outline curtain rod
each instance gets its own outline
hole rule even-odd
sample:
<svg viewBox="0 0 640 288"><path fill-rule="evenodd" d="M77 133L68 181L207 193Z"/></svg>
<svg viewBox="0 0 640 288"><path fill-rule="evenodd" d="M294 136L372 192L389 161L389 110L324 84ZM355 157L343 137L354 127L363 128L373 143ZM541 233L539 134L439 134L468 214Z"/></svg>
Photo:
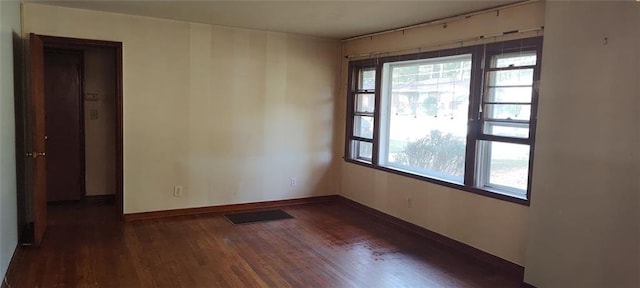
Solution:
<svg viewBox="0 0 640 288"><path fill-rule="evenodd" d="M437 19L412 25L376 32L352 37L340 40L343 42L346 42L355 40L365 38L376 36L418 28L428 26L441 24L445 24L470 18L473 16L495 12L499 13L500 10L526 5L538 2L541 0L527 0L509 4L495 7L477 11L466 13L456 15Z"/></svg>
<svg viewBox="0 0 640 288"><path fill-rule="evenodd" d="M453 44L460 43L461 45L465 42L487 40L485 39L494 38L515 34L522 34L535 31L539 32L544 30L544 26L534 28L508 31L500 33L491 34L472 37L431 44L427 46L422 46L414 48L409 48L394 50L378 52L365 53L361 54L347 55L343 56L348 59L352 58L369 57L378 56L381 54L390 54L408 51L425 49L435 47Z"/></svg>

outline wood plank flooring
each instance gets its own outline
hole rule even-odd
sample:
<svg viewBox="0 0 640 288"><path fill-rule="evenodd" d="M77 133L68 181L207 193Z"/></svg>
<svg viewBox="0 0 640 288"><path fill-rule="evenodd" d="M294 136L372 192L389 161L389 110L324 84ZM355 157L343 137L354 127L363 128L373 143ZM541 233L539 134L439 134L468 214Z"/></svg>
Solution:
<svg viewBox="0 0 640 288"><path fill-rule="evenodd" d="M8 274L8 283L12 288L35 287L312 287L520 287L520 280L458 254L438 248L425 239L374 218L340 202L332 202L283 207L294 219L239 225L232 225L221 215L201 215L138 221L125 223L115 219L113 206L95 203L50 206L49 227L41 248L19 247Z"/></svg>

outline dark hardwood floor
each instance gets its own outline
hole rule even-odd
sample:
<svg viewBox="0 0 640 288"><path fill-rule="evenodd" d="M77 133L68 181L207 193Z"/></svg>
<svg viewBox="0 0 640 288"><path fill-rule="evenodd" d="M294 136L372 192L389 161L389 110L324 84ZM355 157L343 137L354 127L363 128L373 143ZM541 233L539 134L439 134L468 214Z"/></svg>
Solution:
<svg viewBox="0 0 640 288"><path fill-rule="evenodd" d="M115 207L101 203L74 204L50 206L49 227L41 248L19 247L8 274L8 282L11 288L37 287L336 287L520 287L520 281L493 268L456 253L437 248L426 239L386 223L339 202L283 207L294 219L239 225L233 225L220 215L203 215L147 220L124 223L113 217Z"/></svg>

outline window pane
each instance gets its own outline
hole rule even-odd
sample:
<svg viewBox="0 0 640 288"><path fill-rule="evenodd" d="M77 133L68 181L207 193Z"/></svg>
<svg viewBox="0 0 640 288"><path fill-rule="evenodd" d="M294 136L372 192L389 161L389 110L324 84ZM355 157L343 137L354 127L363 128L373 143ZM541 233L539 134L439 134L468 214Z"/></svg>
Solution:
<svg viewBox="0 0 640 288"><path fill-rule="evenodd" d="M527 51L523 52L520 52L498 55L494 57L494 61L492 67L502 68L507 67L528 66L535 65L537 59L535 51Z"/></svg>
<svg viewBox="0 0 640 288"><path fill-rule="evenodd" d="M529 172L529 145L484 141L480 142L486 142L488 157L488 180L486 186L498 189L502 186L517 189L526 192Z"/></svg>
<svg viewBox="0 0 640 288"><path fill-rule="evenodd" d="M391 85L388 94L383 95L387 117L383 121L385 132L385 154L382 158L386 159L386 165L432 177L462 182L464 175L465 154L470 83L471 55L456 56L406 62L395 64L387 64L384 69L389 72L383 86Z"/></svg>
<svg viewBox="0 0 640 288"><path fill-rule="evenodd" d="M484 118L487 119L493 119L516 120L530 120L531 109L531 105L525 104L484 104L485 109Z"/></svg>
<svg viewBox="0 0 640 288"><path fill-rule="evenodd" d="M375 97L374 94L356 94L356 111L359 112L364 112L373 113L375 105L374 101Z"/></svg>
<svg viewBox="0 0 640 288"><path fill-rule="evenodd" d="M374 90L375 88L375 72L374 68L369 70L361 70L360 74L359 85L358 89L361 90Z"/></svg>
<svg viewBox="0 0 640 288"><path fill-rule="evenodd" d="M533 81L533 69L520 69L518 70L513 70L493 71L488 73L489 80L490 86L500 86L523 85L532 85Z"/></svg>
<svg viewBox="0 0 640 288"><path fill-rule="evenodd" d="M532 98L532 87L509 87L507 88L489 88L486 101L489 102L505 102L530 103Z"/></svg>
<svg viewBox="0 0 640 288"><path fill-rule="evenodd" d="M373 146L372 143L354 140L353 142L352 140L352 149L354 156L354 158L362 160L371 161L372 157Z"/></svg>
<svg viewBox="0 0 640 288"><path fill-rule="evenodd" d="M485 134L499 136L511 137L522 138L529 138L529 125L527 124L494 123L490 122L485 122L483 132Z"/></svg>
<svg viewBox="0 0 640 288"><path fill-rule="evenodd" d="M354 121L354 136L355 136L372 139L373 137L373 117L365 116L355 116Z"/></svg>

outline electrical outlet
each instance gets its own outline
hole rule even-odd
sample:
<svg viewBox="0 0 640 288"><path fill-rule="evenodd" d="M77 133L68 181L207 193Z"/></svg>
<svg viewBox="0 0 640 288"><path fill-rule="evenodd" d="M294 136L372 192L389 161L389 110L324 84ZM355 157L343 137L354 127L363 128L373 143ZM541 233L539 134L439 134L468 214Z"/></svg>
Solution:
<svg viewBox="0 0 640 288"><path fill-rule="evenodd" d="M173 196L176 197L181 197L183 193L183 187L181 186L174 186L174 192Z"/></svg>
<svg viewBox="0 0 640 288"><path fill-rule="evenodd" d="M297 186L297 179L295 178L290 178L290 187L293 188Z"/></svg>

